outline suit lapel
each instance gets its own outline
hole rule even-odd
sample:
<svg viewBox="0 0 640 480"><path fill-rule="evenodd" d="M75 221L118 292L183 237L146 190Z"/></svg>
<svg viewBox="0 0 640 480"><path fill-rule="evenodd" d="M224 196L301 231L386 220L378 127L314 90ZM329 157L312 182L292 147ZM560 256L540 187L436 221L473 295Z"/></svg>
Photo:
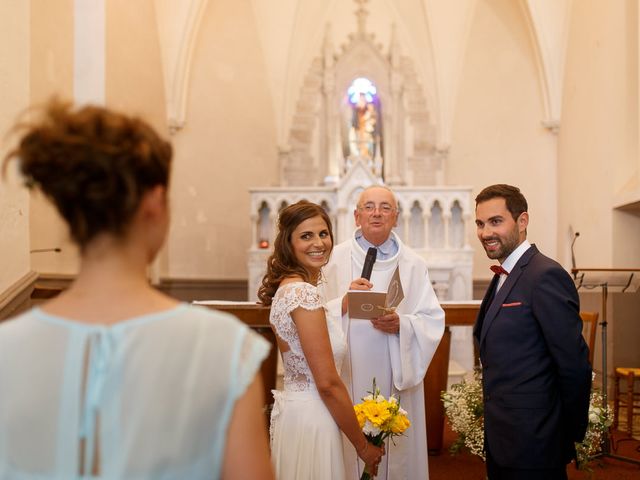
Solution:
<svg viewBox="0 0 640 480"><path fill-rule="evenodd" d="M507 277L503 285L498 291L492 301L488 299L489 303L482 323L480 335L480 345L484 342L487 332L496 316L499 312L505 300L510 292L514 287L523 273L530 260L538 251L534 244L523 254Z"/></svg>
<svg viewBox="0 0 640 480"><path fill-rule="evenodd" d="M488 307L493 299L496 287L499 279L499 275L494 275L486 292L481 304L476 322L473 329L473 335L477 340L479 345L482 328L487 311Z"/></svg>

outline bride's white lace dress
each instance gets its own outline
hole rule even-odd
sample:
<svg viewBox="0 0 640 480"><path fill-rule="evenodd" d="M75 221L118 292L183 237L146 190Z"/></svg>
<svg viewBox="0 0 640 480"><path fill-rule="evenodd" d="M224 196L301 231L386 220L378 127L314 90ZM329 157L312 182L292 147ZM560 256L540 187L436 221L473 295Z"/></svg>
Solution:
<svg viewBox="0 0 640 480"><path fill-rule="evenodd" d="M325 308L316 286L302 282L292 282L280 287L274 296L271 308L270 321L279 337L287 343L290 349L282 354L284 369L284 391L274 391L274 405L271 417L271 451L277 479L282 480L296 480L323 479L340 480L345 478L342 441L342 435L330 413L319 396L311 371L302 350L296 326L289 313L299 307L309 310ZM340 325L328 320L327 324L335 363L339 373L346 350L346 342Z"/></svg>

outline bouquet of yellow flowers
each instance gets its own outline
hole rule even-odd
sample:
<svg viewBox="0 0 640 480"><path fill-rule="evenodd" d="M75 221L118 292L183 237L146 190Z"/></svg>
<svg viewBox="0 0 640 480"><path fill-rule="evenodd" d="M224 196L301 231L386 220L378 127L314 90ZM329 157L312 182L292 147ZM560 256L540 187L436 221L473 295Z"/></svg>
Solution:
<svg viewBox="0 0 640 480"><path fill-rule="evenodd" d="M402 435L405 430L410 427L410 422L407 416L407 412L401 408L399 399L392 395L387 399L380 394L380 390L376 386L376 382L374 377L372 388L368 395L362 398L362 402L355 405L354 408L359 424L368 440L376 446L381 446L387 438ZM360 480L368 480L372 478L370 474L365 470Z"/></svg>

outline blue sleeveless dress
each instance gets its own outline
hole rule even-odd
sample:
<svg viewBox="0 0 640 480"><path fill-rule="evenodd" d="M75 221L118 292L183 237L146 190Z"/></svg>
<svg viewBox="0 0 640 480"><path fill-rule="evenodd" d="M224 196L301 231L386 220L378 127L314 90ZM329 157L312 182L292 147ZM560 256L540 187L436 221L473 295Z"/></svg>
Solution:
<svg viewBox="0 0 640 480"><path fill-rule="evenodd" d="M79 479L84 478L146 480L219 479L223 459L227 430L235 403L252 381L269 350L269 344L232 316L181 303L173 309L129 319L109 326L89 325L50 315L36 308L0 325L0 480L25 480ZM93 466L96 454L99 459L99 476L93 476L82 465Z"/></svg>

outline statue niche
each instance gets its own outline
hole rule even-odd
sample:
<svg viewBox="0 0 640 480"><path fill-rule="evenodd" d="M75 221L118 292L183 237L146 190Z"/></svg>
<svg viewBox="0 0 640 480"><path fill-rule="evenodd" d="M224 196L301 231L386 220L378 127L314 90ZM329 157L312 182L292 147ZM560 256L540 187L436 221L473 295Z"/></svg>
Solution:
<svg viewBox="0 0 640 480"><path fill-rule="evenodd" d="M280 172L281 186L306 186L337 185L357 160L361 160L378 180L393 186L444 185L444 165L449 152L437 149L435 130L424 92L412 59L401 54L396 28L392 25L388 52L383 52L383 46L375 43L375 35L366 31L365 21L367 13L361 5L356 13L358 20L357 30L339 50L334 47L331 31L328 25L320 55L312 60L299 92L290 94L297 96L287 144L280 147Z"/></svg>
<svg viewBox="0 0 640 480"><path fill-rule="evenodd" d="M342 151L346 169L350 168L356 160L361 159L377 177L383 179L382 158L380 154L382 150L382 121L380 100L376 94L376 88L370 80L361 77L354 80L347 92L342 105L343 119L341 131Z"/></svg>

